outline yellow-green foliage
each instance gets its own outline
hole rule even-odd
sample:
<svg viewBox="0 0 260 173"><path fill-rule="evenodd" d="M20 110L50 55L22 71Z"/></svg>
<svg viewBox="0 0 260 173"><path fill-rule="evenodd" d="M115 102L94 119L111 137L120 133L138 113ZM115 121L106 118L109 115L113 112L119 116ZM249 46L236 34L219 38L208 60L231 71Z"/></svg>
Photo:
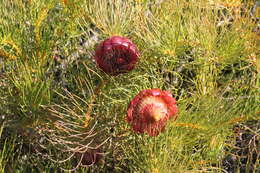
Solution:
<svg viewBox="0 0 260 173"><path fill-rule="evenodd" d="M67 170L76 168L79 173L90 169L95 172L147 172L151 173L192 172L223 172L222 160L235 142L232 129L234 125L251 120L258 120L259 109L260 37L256 32L252 32L256 25L250 17L249 11L254 1L226 0L59 0L31 0L27 1L17 0L0 0L0 111L0 125L4 124L3 133L10 130L23 141L16 144L14 138L0 139L0 172L6 167L14 172L38 171L42 172L60 168ZM139 91L150 88L158 88L169 91L176 97L179 111L177 122L169 121L164 132L155 138L142 134L135 134L125 120L128 103ZM126 36L135 43L140 52L140 59L135 69L128 73L111 77L97 68L92 58L96 46L100 41L114 35ZM101 147L105 156L99 164L88 169L74 163L79 163L79 155L89 147ZM17 155L10 155L7 151L14 151L13 148L20 148ZM30 151L21 150L27 145L32 147ZM33 135L28 135L27 131L33 131ZM31 159L23 160L25 155ZM4 160L12 160L10 164ZM9 150L8 142L12 145ZM18 159L6 159L15 157Z"/></svg>

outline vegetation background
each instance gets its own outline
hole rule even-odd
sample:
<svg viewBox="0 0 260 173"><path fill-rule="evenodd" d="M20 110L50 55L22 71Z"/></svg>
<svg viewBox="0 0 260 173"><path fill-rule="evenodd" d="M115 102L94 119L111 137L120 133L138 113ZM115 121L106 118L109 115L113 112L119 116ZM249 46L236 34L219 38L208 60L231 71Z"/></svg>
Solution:
<svg viewBox="0 0 260 173"><path fill-rule="evenodd" d="M259 165L259 112L260 60L259 1L247 0L11 0L0 0L0 138L0 172L7 173L18 172L63 172L67 170L78 172L145 172L149 173L218 172L260 172ZM124 120L129 101L142 89L159 88L171 92L177 100L179 111L179 116L176 122L168 122L165 132L156 137L150 137L144 134L135 134ZM97 68L93 60L93 53L97 44L101 41L113 35L125 36L132 40L137 46L141 54L138 64L134 70L126 74L113 77L105 74ZM90 166L85 166L80 163L84 152L89 150L102 152L102 160Z"/></svg>

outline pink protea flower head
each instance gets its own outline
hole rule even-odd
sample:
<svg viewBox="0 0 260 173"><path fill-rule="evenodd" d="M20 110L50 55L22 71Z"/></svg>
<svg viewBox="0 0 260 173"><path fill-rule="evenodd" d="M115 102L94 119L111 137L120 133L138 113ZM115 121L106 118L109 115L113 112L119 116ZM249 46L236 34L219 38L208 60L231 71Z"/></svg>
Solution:
<svg viewBox="0 0 260 173"><path fill-rule="evenodd" d="M98 45L95 51L95 55L94 57L97 64L105 73L112 75L116 75L130 71L134 68L139 56L139 53L135 45L128 39L124 37L118 36L114 36L110 38L109 38L102 42Z"/></svg>
<svg viewBox="0 0 260 173"><path fill-rule="evenodd" d="M138 95L136 95L130 103L128 107L127 115L126 119L127 121L132 127L134 131L139 133L143 133L147 132L150 136L157 136L164 128L168 119L172 117L177 118L177 110L176 101L169 92L160 90L161 89L149 89L141 91Z"/></svg>

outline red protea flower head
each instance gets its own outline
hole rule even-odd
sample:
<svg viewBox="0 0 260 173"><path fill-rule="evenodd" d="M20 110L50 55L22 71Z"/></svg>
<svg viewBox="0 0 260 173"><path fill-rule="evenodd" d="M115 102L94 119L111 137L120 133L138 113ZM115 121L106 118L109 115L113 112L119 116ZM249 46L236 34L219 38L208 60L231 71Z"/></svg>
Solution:
<svg viewBox="0 0 260 173"><path fill-rule="evenodd" d="M83 154L81 164L85 166L89 166L93 165L97 163L102 159L103 155L104 154L102 154L100 149L90 149L88 150Z"/></svg>
<svg viewBox="0 0 260 173"><path fill-rule="evenodd" d="M147 132L150 136L157 136L164 128L168 119L172 117L177 118L177 110L176 101L169 92L160 90L161 89L149 89L141 91L138 95L136 95L130 103L128 107L127 115L126 119L127 121L132 127L134 131L139 133L143 133Z"/></svg>
<svg viewBox="0 0 260 173"><path fill-rule="evenodd" d="M106 73L112 75L117 75L126 72L130 71L134 68L139 56L139 53L135 45L128 39L124 37L118 36L114 36L112 37L107 39L98 45L95 51L95 60L98 66Z"/></svg>

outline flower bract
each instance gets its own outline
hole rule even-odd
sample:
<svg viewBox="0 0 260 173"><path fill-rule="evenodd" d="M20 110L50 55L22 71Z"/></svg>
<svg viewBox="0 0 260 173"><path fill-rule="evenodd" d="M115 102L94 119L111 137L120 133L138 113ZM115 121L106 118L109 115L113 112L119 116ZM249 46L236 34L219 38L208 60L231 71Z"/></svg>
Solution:
<svg viewBox="0 0 260 173"><path fill-rule="evenodd" d="M164 128L168 119L173 118L177 119L177 108L176 101L169 92L158 89L149 89L141 91L138 95L137 94L129 104L126 118L127 122L131 125L134 131L138 133L147 133L151 136L157 136Z"/></svg>
<svg viewBox="0 0 260 173"><path fill-rule="evenodd" d="M139 57L139 53L136 46L127 38L119 36L114 36L112 37L107 39L100 43L97 47L95 51L95 55L94 57L97 64L105 73L112 75L116 75L130 71L134 68L137 62Z"/></svg>

